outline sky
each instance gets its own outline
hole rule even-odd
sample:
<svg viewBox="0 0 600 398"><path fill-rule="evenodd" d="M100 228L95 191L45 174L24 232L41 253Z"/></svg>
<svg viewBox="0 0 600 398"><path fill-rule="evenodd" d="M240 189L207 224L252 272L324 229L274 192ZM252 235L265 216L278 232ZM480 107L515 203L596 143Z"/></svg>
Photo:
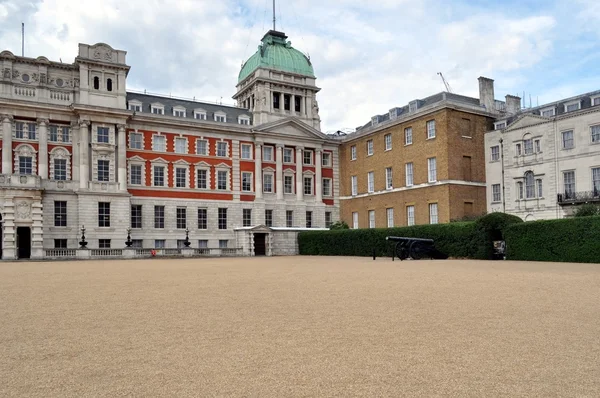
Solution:
<svg viewBox="0 0 600 398"><path fill-rule="evenodd" d="M392 108L446 90L438 73L442 72L454 93L478 97L478 76L495 79L495 98L502 100L506 94L525 96L525 106L541 104L600 89L600 1L593 0L385 0L277 0L277 29L286 33L295 48L310 55L321 91L317 95L324 132L355 128ZM261 38L272 26L272 0L0 0L0 48L21 55L21 22L25 22L25 55L30 57L45 56L49 59L71 63L77 54L79 42L91 44L102 42L127 52L127 62L131 67L127 81L129 89L231 104L240 67L256 50Z"/></svg>

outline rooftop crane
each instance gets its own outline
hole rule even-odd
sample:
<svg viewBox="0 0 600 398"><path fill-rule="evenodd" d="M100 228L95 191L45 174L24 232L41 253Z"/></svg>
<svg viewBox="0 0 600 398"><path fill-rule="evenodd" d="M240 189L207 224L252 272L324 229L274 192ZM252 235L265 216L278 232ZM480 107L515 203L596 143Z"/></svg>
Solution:
<svg viewBox="0 0 600 398"><path fill-rule="evenodd" d="M451 88L449 84L446 80L441 72L436 73L440 76L445 86L447 92L452 93L452 92Z"/></svg>

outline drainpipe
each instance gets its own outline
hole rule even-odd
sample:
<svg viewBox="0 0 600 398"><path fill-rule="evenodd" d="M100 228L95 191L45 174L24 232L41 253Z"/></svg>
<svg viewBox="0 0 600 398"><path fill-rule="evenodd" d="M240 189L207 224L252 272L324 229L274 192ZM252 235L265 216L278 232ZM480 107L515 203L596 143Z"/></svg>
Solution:
<svg viewBox="0 0 600 398"><path fill-rule="evenodd" d="M504 160L503 139L502 137L500 140L500 149L501 159L502 177L501 182L502 180L502 199L503 213L507 212L506 211L505 198L505 183L504 178L505 180Z"/></svg>

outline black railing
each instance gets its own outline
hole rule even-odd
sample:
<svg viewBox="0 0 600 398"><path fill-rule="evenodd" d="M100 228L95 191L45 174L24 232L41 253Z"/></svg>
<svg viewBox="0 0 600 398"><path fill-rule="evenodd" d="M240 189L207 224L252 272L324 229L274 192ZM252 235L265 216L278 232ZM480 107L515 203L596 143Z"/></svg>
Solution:
<svg viewBox="0 0 600 398"><path fill-rule="evenodd" d="M600 202L600 190L594 190L592 191L570 192L561 193L557 195L557 201L559 205L569 204L573 204L591 202Z"/></svg>

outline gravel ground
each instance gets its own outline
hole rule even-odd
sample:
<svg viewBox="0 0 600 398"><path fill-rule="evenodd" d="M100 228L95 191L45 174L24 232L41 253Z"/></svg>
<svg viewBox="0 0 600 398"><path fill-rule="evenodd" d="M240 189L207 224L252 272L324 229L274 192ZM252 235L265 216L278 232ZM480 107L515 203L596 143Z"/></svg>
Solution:
<svg viewBox="0 0 600 398"><path fill-rule="evenodd" d="M509 262L447 261L394 261L387 259L294 257L264 258L28 263L0 263L0 396L5 397L104 397L126 396L204 397L219 396L248 397L515 396L600 397L600 265Z"/></svg>

